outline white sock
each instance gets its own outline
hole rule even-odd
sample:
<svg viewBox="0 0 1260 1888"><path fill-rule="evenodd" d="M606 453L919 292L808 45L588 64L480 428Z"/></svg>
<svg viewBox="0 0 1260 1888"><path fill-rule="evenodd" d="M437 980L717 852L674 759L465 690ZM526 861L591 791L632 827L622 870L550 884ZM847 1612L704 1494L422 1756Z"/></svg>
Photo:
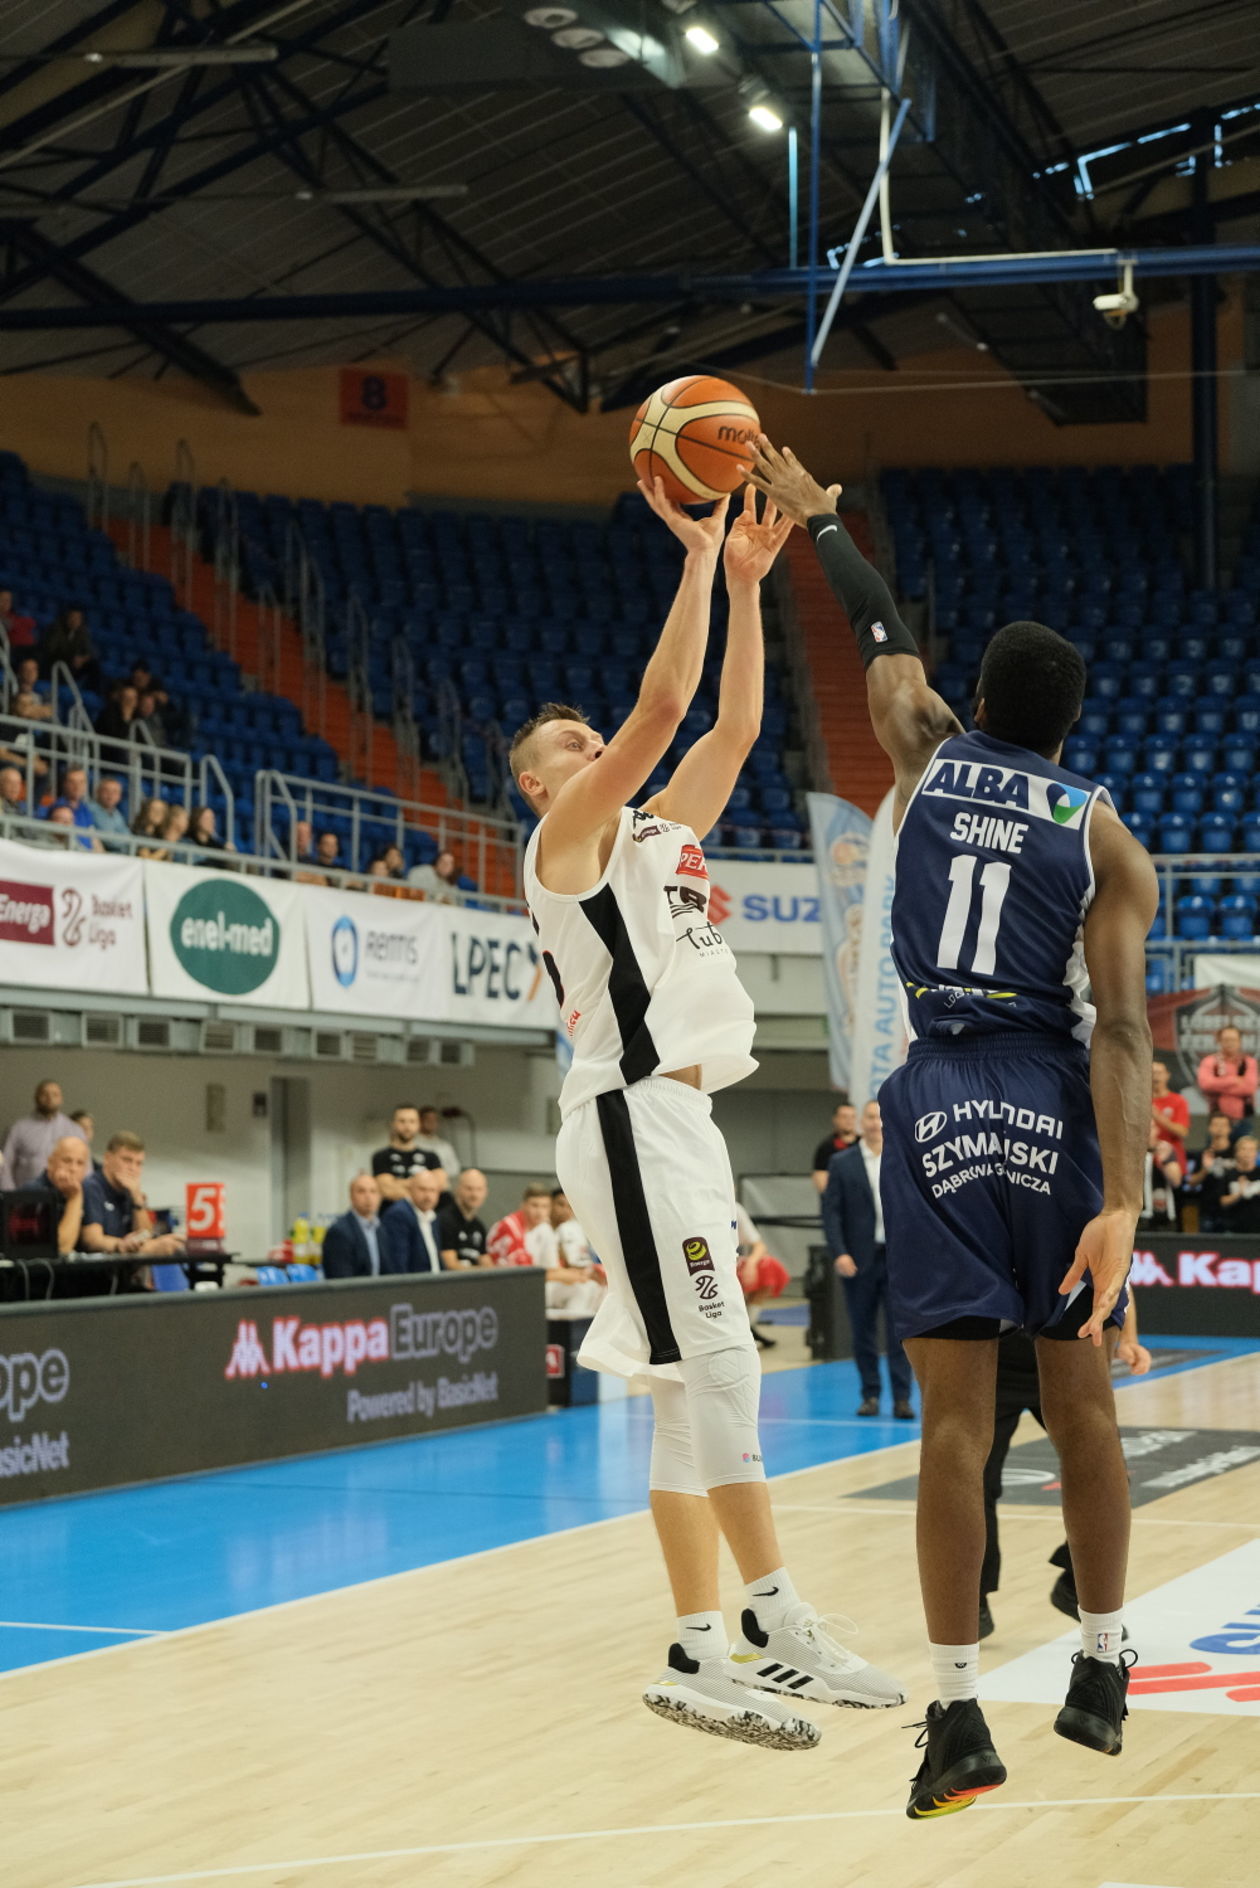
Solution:
<svg viewBox="0 0 1260 1888"><path fill-rule="evenodd" d="M801 1606L801 1601L787 1570L781 1567L746 1585L745 1592L748 1606L754 1613L761 1628L765 1631L773 1630L785 1624L789 1614Z"/></svg>
<svg viewBox="0 0 1260 1888"><path fill-rule="evenodd" d="M1080 1608L1081 1643L1084 1654L1100 1661L1115 1664L1119 1663L1123 1637L1122 1616L1120 1611L1095 1614Z"/></svg>
<svg viewBox="0 0 1260 1888"><path fill-rule="evenodd" d="M946 1707L954 1701L978 1698L979 1670L979 1641L973 1644L955 1645L928 1644L933 1672L937 1687L937 1697L942 1706Z"/></svg>
<svg viewBox="0 0 1260 1888"><path fill-rule="evenodd" d="M678 1617L678 1640L689 1657L698 1660L726 1657L730 1649L722 1612L715 1611L695 1613Z"/></svg>

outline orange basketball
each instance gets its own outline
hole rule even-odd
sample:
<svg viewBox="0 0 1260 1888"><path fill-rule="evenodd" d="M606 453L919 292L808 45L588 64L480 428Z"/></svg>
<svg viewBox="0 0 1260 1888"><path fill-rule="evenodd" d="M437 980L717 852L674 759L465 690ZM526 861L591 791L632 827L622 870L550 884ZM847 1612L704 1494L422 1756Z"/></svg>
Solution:
<svg viewBox="0 0 1260 1888"><path fill-rule="evenodd" d="M761 428L757 412L745 395L734 385L712 376L692 375L679 378L656 390L638 409L630 430L630 453L637 476L650 484L654 476L662 479L666 496L683 505L716 499L735 490L742 482L738 464L747 462L748 446Z"/></svg>

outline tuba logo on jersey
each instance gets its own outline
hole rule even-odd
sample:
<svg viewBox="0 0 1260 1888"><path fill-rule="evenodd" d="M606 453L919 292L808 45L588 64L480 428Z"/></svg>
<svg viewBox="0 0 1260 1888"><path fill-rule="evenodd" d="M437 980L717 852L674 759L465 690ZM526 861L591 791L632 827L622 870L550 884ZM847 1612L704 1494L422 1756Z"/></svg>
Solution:
<svg viewBox="0 0 1260 1888"><path fill-rule="evenodd" d="M1047 799L1052 817L1057 825L1070 826L1076 822L1089 800L1089 792L1059 783L1052 782L1047 784Z"/></svg>

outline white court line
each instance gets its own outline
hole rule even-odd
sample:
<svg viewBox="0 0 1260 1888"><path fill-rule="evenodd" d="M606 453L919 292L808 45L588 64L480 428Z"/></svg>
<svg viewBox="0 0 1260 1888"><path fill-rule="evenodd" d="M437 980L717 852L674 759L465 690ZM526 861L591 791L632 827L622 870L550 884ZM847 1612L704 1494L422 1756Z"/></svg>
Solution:
<svg viewBox="0 0 1260 1888"><path fill-rule="evenodd" d="M76 1888L161 1888L166 1885L385 1860L623 1838L658 1838L663 1834L696 1833L769 1826L793 1826L861 1819L905 1817L900 1806L873 1809L707 1820L495 1838L282 1860L80 1884ZM982 1815L1079 1807L1095 1808L1135 1804L1151 1806L1191 1802L1260 1800L1260 1791L1125 1796L977 1804Z"/></svg>
<svg viewBox="0 0 1260 1888"><path fill-rule="evenodd" d="M106 1626L20 1621L0 1621L0 1629L66 1632L117 1635L132 1637L153 1637L164 1636L161 1629L118 1628Z"/></svg>
<svg viewBox="0 0 1260 1888"><path fill-rule="evenodd" d="M851 1506L841 1496L834 1503L820 1504L774 1501L775 1513L809 1512L858 1518L876 1518L882 1516L901 1519L912 1518L917 1510L909 1503L880 1502L867 1507ZM1260 1524L1237 1521L1188 1519L1184 1520L1142 1516L1135 1512L1131 1518L1132 1526L1191 1529L1221 1528L1260 1533ZM1025 1506L1003 1503L1002 1520L1054 1522L1061 1531L1063 1525L1060 1508Z"/></svg>

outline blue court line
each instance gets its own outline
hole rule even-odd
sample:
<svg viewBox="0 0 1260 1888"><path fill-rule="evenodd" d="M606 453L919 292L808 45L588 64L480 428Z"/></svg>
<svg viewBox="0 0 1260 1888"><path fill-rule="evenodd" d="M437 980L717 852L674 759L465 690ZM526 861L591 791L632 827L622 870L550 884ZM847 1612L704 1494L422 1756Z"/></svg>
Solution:
<svg viewBox="0 0 1260 1888"><path fill-rule="evenodd" d="M645 1509L652 1408L646 1398L633 1398L484 1427L10 1509L0 1514L0 1588L9 1620L32 1624L0 1626L0 1672L121 1642L102 1622L133 1617L157 1633L195 1626ZM851 1361L779 1371L763 1379L767 1464L773 1476L867 1454L918 1438L918 1423L854 1418L860 1387ZM1176 1338L1170 1347L1207 1351L1211 1360L1260 1350L1258 1341Z"/></svg>

